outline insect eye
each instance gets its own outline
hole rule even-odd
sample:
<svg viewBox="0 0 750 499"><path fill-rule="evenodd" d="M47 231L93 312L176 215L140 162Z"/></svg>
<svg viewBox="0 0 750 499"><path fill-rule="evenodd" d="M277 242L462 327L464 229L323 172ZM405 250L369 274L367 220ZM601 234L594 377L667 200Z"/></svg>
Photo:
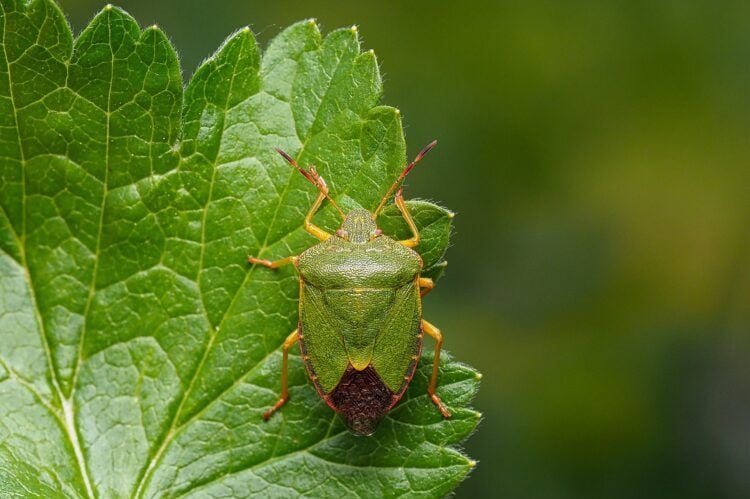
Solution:
<svg viewBox="0 0 750 499"><path fill-rule="evenodd" d="M336 236L340 237L344 239L348 240L349 236L348 232L347 231L342 229L338 229L336 232Z"/></svg>
<svg viewBox="0 0 750 499"><path fill-rule="evenodd" d="M377 230L373 231L372 236L373 239L381 236L383 233L381 229L375 229Z"/></svg>

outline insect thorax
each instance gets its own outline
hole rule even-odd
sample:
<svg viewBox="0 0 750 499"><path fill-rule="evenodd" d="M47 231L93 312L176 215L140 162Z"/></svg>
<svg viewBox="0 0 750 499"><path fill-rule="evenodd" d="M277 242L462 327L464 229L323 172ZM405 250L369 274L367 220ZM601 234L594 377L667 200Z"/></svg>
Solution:
<svg viewBox="0 0 750 499"><path fill-rule="evenodd" d="M341 289L361 287L374 288L398 288L412 282L418 277L422 267L422 261L419 254L384 235L374 235L377 228L369 213L364 210L355 210L348 215L341 228L344 234L340 233L308 249L299 256L298 268L304 281L322 289Z"/></svg>

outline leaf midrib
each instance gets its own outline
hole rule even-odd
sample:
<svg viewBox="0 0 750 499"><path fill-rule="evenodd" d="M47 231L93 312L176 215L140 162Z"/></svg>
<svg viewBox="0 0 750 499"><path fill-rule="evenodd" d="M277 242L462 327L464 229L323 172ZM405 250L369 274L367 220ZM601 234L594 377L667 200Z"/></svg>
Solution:
<svg viewBox="0 0 750 499"><path fill-rule="evenodd" d="M185 404L194 387L196 381L201 372L220 330L211 323L208 312L205 306L205 299L201 286L201 281L205 263L206 225L209 208L213 200L218 164L212 170L209 188L209 193L201 215L201 232L200 253L198 261L198 267L195 281L200 295L201 308L209 328L209 338L198 365L181 397L180 402L164 435L160 442L156 452L143 469L142 473L136 480L136 485L134 497L141 497L161 457L179 429L177 425ZM228 104L231 97L236 73L233 72L223 107L222 127L225 126L226 115L229 110ZM217 148L214 157L208 161L215 163L221 148Z"/></svg>
<svg viewBox="0 0 750 499"><path fill-rule="evenodd" d="M112 44L112 33L111 22L107 22L108 46L110 53L110 74L107 95L107 108L105 112L106 122L104 162L104 177L102 183L102 200L100 205L97 235L94 252L94 265L88 291L87 301L84 310L84 320L77 351L75 368L71 378L69 398L62 401L65 419L72 427L69 431L74 431L75 435L71 434L76 452L81 454L81 460L79 464L89 494L94 497L88 469L88 464L81 451L80 438L76 422L75 397L76 385L82 362L82 353L89 322L89 312L96 293L96 283L98 275L104 218L108 195L108 185L110 166L111 121L112 111L111 99L114 81L115 55ZM111 8L110 6L106 13L109 17Z"/></svg>
<svg viewBox="0 0 750 499"><path fill-rule="evenodd" d="M247 273L241 284L235 291L217 326L212 325L204 305L203 310L212 329L209 340L197 368L192 377L187 389L183 393L180 402L168 429L160 443L157 451L149 461L142 476L138 480L135 497L141 497L164 453L176 434L194 420L195 415L185 422L177 426L185 404L189 397L213 346L215 338L219 335L227 315L232 308L241 289L245 286L256 267L252 267ZM205 247L205 230L207 214L212 200L217 172L220 165L215 163L220 152L217 147L216 157L210 160L213 165L212 177L210 183L209 195L202 213L201 248L199 263L199 272L196 279L201 297L201 303L205 305L203 301L203 294L200 290L200 283ZM291 170L283 189L279 196L274 215L258 255L260 256L267 247L268 239L274 228L279 210L289 189L294 170ZM215 401L264 362L268 357L278 349L278 347L269 351L260 361L256 363L219 395L213 398L195 412L200 414ZM231 95L232 86L236 73L233 72L227 99L222 108L224 121L229 110L227 105ZM242 100L243 103L264 90L260 80L258 91ZM261 73L263 53L259 55L258 72ZM329 81L324 97L329 93L332 77ZM310 138L309 134L298 155L301 155L305 145ZM296 61L297 63L306 51L301 51ZM322 105L323 98L316 112L316 119ZM225 130L226 123L222 122L222 134ZM340 59L337 65L337 70L341 63ZM287 102L291 109L292 102ZM233 108L241 103L236 103Z"/></svg>

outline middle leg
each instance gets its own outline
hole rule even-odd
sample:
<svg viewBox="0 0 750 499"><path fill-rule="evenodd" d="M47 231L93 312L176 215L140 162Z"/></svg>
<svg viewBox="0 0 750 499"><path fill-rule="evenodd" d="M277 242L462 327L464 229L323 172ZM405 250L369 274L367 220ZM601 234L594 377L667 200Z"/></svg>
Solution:
<svg viewBox="0 0 750 499"><path fill-rule="evenodd" d="M430 278L419 277L418 281L418 285L420 289L420 297L423 297L431 291L435 286L434 281Z"/></svg>
<svg viewBox="0 0 750 499"><path fill-rule="evenodd" d="M258 264L272 269L276 269L287 264L292 263L296 265L298 257L296 256L292 256L273 261L268 260L250 256L247 261L252 264Z"/></svg>
<svg viewBox="0 0 750 499"><path fill-rule="evenodd" d="M273 413L283 406L289 398L287 381L288 361L288 351L299 339L298 329L295 329L285 340L282 347L283 353L282 367L281 384L281 392L279 400L275 403L276 404L263 414L264 421L267 421Z"/></svg>

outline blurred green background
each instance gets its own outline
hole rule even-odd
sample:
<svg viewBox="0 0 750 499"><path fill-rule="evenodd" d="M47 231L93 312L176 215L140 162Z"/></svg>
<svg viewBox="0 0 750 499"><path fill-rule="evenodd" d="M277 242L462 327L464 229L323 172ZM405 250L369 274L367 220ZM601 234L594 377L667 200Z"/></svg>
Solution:
<svg viewBox="0 0 750 499"><path fill-rule="evenodd" d="M750 498L750 28L750 3L686 1L540 1L408 2L121 0L117 2L144 25L162 25L182 56L185 79L234 29L249 24L263 45L289 23L314 16L326 31L357 23L365 46L377 53L385 81L385 102L402 109L411 156L434 137L441 143L411 177L407 195L438 200L458 213L448 275L426 301L426 316L444 330L448 350L485 373L476 406L486 414L479 431L465 446L481 463L457 492L458 497L543 498ZM77 33L104 4L87 0L59 0Z"/></svg>

